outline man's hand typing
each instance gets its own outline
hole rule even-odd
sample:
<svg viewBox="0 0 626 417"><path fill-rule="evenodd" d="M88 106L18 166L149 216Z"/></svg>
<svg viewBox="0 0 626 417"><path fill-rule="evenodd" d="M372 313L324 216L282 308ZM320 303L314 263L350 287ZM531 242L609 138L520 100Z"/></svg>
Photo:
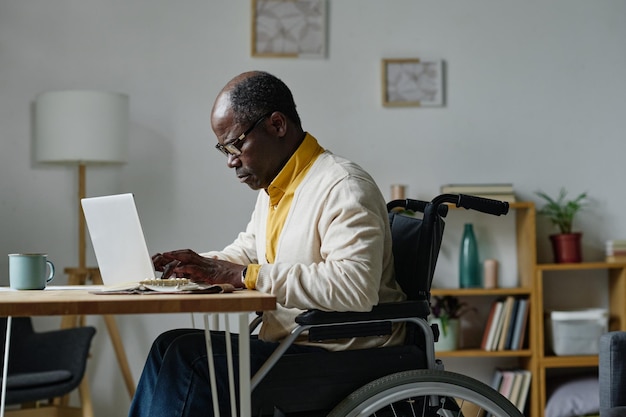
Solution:
<svg viewBox="0 0 626 417"><path fill-rule="evenodd" d="M204 257L189 249L182 249L169 252L155 254L152 259L156 271L163 271L163 278L168 278L172 276L189 279L193 282L200 283L216 284L227 283L232 285L236 288L244 288L241 277L244 266L230 262L217 259Z"/></svg>

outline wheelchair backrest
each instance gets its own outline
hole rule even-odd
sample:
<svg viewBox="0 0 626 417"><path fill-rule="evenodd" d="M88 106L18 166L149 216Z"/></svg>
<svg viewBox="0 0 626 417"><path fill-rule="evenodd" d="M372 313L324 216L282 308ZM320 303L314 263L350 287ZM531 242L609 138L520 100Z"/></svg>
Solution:
<svg viewBox="0 0 626 417"><path fill-rule="evenodd" d="M419 218L392 211L388 215L391 229L395 272L396 279L409 300L430 300L430 290L443 235L445 224L441 216L436 214L429 217Z"/></svg>
<svg viewBox="0 0 626 417"><path fill-rule="evenodd" d="M457 207L499 216L508 214L509 208L509 203L465 194L441 194L429 202L409 199L392 201L387 204L391 229L396 279L410 300L430 300L430 290L437 260L441 245L445 225L443 218L448 214L448 204L453 204ZM422 219L401 214L406 210L423 213ZM399 207L401 212L396 211Z"/></svg>

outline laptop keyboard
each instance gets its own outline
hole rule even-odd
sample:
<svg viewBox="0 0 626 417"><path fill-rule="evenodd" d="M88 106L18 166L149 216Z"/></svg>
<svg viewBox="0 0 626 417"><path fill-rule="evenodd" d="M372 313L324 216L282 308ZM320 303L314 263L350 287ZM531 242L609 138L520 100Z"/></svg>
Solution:
<svg viewBox="0 0 626 417"><path fill-rule="evenodd" d="M186 278L169 278L167 279L154 279L144 280L140 281L140 284L148 286L158 286L169 287L174 286L174 287L178 286L182 286L191 284L190 280Z"/></svg>

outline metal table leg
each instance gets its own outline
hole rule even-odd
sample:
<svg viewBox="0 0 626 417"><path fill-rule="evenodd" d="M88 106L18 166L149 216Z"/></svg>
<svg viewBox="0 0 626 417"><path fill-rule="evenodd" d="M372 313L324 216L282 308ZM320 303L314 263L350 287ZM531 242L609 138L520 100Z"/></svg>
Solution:
<svg viewBox="0 0 626 417"><path fill-rule="evenodd" d="M5 412L6 396L6 392L8 372L9 350L11 334L12 320L12 316L8 316L7 318L5 338L5 345L4 358L2 378L2 388L0 403L0 417L4 417Z"/></svg>
<svg viewBox="0 0 626 417"><path fill-rule="evenodd" d="M231 412L233 416L238 415L242 417L251 417L251 395L250 372L250 337L247 330L249 313L239 313L239 346L239 372L240 414L236 413L236 396L234 380L234 371L229 317L225 314L225 326L226 346ZM206 346L213 407L215 417L220 416L217 394L217 387L215 371L215 365L213 360L213 351L211 341L210 332L209 315L205 313L204 317Z"/></svg>

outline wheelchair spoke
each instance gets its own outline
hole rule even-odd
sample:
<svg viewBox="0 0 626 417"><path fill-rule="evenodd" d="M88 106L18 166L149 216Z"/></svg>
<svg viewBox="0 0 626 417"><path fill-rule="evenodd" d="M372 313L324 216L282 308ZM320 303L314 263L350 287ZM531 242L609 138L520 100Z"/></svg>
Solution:
<svg viewBox="0 0 626 417"><path fill-rule="evenodd" d="M463 405L466 401L463 399L452 399L448 397L441 397L440 402L441 400L441 408L438 413L438 414L443 416L448 415L452 415L453 411L451 410L454 408L458 408L458 411L455 412L455 416L458 417L462 415L461 410L463 409ZM446 408L446 401L451 402L450 408ZM483 410L479 410L479 412Z"/></svg>
<svg viewBox="0 0 626 417"><path fill-rule="evenodd" d="M328 417L418 417L417 410L421 410L420 417L460 417L479 416L485 412L496 417L523 417L519 410L509 401L490 387L466 376L444 371L421 370L404 372L388 376L372 382L349 396L330 413Z"/></svg>

